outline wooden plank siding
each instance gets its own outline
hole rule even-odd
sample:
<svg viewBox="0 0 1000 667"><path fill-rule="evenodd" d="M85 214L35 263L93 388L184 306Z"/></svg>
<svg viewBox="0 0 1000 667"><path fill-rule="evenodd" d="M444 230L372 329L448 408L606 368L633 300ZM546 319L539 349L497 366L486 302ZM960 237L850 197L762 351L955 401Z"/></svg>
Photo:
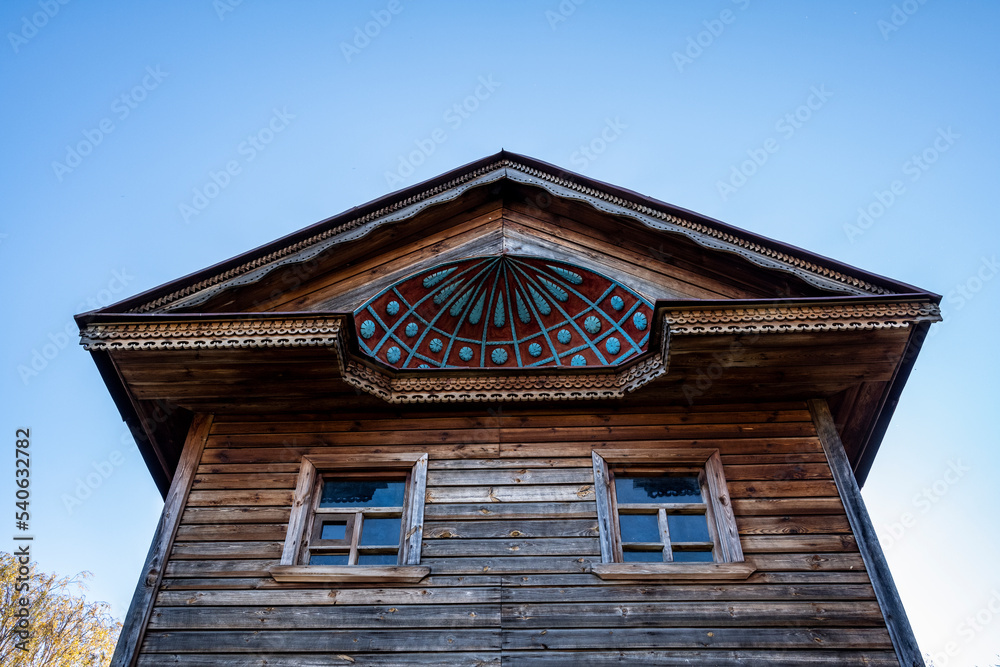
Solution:
<svg viewBox="0 0 1000 667"><path fill-rule="evenodd" d="M582 415L579 407L484 406L481 413L434 410L353 414L216 414L185 505L142 644L138 665L611 665L898 665L889 633L806 404L786 404L647 408L592 406ZM669 447L719 449L745 558L757 568L745 582L605 581L590 573L590 565L600 559L591 451L620 448L656 450ZM372 583L327 584L275 582L267 571L280 560L301 455L336 452L360 457L369 452L429 452L421 564L431 567L431 575L418 584Z"/></svg>

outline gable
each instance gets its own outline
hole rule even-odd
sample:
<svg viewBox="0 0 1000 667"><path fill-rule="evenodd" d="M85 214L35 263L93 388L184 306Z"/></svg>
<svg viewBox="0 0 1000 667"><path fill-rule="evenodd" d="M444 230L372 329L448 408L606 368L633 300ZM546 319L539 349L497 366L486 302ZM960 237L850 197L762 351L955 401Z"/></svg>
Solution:
<svg viewBox="0 0 1000 667"><path fill-rule="evenodd" d="M688 212L572 174L543 172L521 163L531 159L501 154L477 169L464 168L442 177L456 176L437 186L422 184L347 212L294 235L107 309L103 312L139 312L144 313L353 311L372 296L413 272L449 261L506 253L556 259L614 277L648 299L747 299L911 293L918 290L742 231Z"/></svg>

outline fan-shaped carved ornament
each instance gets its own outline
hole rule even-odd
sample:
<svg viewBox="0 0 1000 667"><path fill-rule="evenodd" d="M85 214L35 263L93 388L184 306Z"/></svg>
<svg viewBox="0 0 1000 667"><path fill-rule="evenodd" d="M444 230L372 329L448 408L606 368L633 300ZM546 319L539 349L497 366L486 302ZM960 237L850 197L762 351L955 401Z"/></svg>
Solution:
<svg viewBox="0 0 1000 667"><path fill-rule="evenodd" d="M354 313L360 351L398 369L467 368L596 367L616 366L644 352L649 344L652 307L648 301L617 281L578 266L547 259L504 255L466 259L441 265L406 278L368 301Z"/></svg>

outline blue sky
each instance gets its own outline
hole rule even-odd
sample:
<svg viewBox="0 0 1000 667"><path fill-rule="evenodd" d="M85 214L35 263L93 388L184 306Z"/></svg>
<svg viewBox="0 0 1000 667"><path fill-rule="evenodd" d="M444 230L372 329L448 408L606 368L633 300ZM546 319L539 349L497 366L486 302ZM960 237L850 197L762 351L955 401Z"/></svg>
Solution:
<svg viewBox="0 0 1000 667"><path fill-rule="evenodd" d="M64 573L92 571L90 594L124 615L162 504L91 360L76 344L72 315L164 283L389 192L506 148L709 215L733 224L944 295L944 315L919 358L864 492L922 649L943 665L984 665L1000 651L1000 602L998 488L996 354L989 352L998 318L998 235L994 202L1000 148L996 126L1000 49L994 36L1000 5L984 2L623 2L275 2L223 0L131 3L9 0L0 7L0 121L4 150L0 163L0 266L4 276L3 427L12 442L16 427L31 427L34 552L43 568ZM13 462L7 455L0 464L2 495L13 500ZM4 544L15 530L3 521Z"/></svg>

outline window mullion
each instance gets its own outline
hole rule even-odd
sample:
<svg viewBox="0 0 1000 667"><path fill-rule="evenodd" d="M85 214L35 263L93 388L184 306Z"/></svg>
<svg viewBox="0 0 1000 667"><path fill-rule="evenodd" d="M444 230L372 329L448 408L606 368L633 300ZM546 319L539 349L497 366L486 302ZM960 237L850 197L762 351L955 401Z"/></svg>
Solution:
<svg viewBox="0 0 1000 667"><path fill-rule="evenodd" d="M661 507L657 509L657 515L661 538L663 545L663 558L665 562L673 562L673 553L671 545L668 522L665 508Z"/></svg>
<svg viewBox="0 0 1000 667"><path fill-rule="evenodd" d="M354 527L353 534L351 538L351 544L348 562L349 565L356 565L358 562L358 549L362 528L364 513L359 511L355 513Z"/></svg>

